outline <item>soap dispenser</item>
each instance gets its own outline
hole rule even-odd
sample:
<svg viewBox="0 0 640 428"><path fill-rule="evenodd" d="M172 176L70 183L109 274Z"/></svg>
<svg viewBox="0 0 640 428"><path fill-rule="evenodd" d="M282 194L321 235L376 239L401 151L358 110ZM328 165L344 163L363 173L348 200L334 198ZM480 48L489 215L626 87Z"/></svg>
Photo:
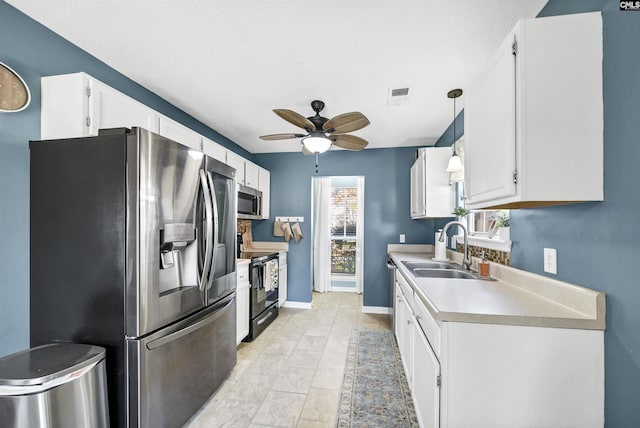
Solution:
<svg viewBox="0 0 640 428"><path fill-rule="evenodd" d="M482 253L482 258L478 263L478 270L481 277L488 278L490 275L490 265L488 260L487 259L485 252Z"/></svg>

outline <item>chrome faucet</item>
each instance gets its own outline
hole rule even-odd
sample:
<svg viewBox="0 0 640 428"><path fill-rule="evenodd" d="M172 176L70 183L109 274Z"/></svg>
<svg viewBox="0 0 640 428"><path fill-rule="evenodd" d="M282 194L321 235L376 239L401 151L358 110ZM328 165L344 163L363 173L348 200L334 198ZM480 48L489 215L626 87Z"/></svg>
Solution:
<svg viewBox="0 0 640 428"><path fill-rule="evenodd" d="M462 228L464 241L463 248L463 263L466 269L466 270L470 270L471 264L471 260L468 254L468 237L467 230L463 223L456 221L450 221L443 227L442 231L439 236L438 241L443 242L445 238L448 228L453 225L457 225Z"/></svg>

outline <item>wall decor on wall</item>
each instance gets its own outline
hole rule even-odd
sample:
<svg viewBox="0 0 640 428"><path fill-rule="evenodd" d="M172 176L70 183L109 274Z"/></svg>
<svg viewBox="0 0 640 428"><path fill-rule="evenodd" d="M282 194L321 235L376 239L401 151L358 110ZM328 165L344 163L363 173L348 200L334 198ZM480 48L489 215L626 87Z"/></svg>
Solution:
<svg viewBox="0 0 640 428"><path fill-rule="evenodd" d="M17 112L25 109L29 105L31 97L28 87L23 79L12 69L8 66L0 62L0 112Z"/></svg>

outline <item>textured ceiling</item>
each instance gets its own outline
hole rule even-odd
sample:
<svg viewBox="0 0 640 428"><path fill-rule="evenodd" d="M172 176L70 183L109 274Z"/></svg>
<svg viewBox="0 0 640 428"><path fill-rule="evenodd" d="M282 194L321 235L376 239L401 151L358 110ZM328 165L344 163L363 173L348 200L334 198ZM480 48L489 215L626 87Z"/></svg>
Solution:
<svg viewBox="0 0 640 428"><path fill-rule="evenodd" d="M264 134L298 132L297 128L277 117L271 110L275 108L291 109L307 116L313 115L309 102L316 98L326 102L322 116L329 117L351 111L361 111L371 120L371 126L353 133L368 140L370 148L433 145L453 118L453 104L446 94L451 88L470 88L499 44L518 19L535 17L547 0L135 0L5 0L10 4L253 153L300 151L299 140L264 142L257 137ZM410 87L408 103L397 105L388 105L389 88ZM464 106L464 94L457 103L458 111Z"/></svg>

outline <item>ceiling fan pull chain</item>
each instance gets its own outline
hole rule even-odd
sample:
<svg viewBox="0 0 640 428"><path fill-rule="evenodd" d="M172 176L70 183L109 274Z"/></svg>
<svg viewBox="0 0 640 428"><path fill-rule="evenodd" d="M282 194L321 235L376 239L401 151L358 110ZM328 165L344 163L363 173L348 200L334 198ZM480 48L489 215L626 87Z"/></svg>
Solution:
<svg viewBox="0 0 640 428"><path fill-rule="evenodd" d="M316 160L315 169L316 167L315 172L317 175L318 171L318 153L315 153L315 158Z"/></svg>

